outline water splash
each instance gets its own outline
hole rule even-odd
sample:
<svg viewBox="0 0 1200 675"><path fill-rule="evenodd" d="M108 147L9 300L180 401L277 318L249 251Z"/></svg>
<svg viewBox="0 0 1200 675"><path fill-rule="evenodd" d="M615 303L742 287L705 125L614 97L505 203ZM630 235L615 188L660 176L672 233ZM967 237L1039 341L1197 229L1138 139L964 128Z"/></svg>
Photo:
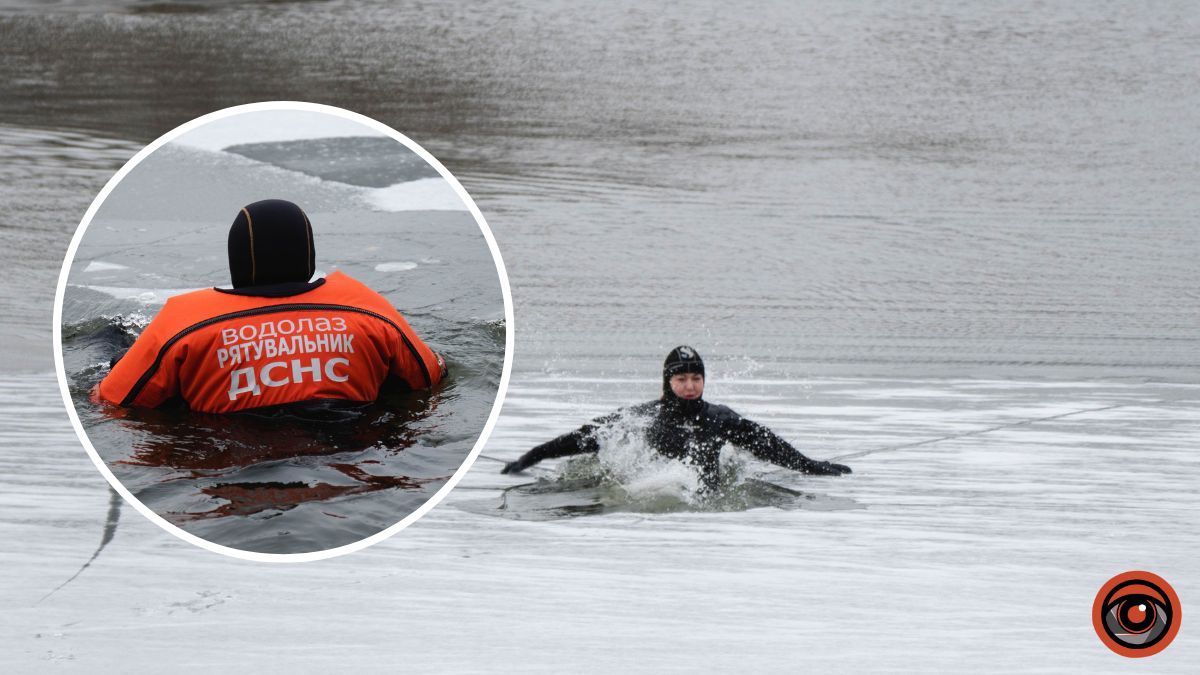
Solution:
<svg viewBox="0 0 1200 675"><path fill-rule="evenodd" d="M640 505L651 510L668 509L672 506L690 507L698 505L703 499L704 486L699 470L689 462L668 458L661 455L646 441L646 429L650 421L648 417L630 413L600 428L595 435L600 450L593 457L579 457L567 462L561 476L567 480L595 480L610 485L624 493L625 501L631 505Z"/></svg>
<svg viewBox="0 0 1200 675"><path fill-rule="evenodd" d="M629 413L604 426L596 432L598 452L572 458L563 463L555 475L504 489L498 507L493 500L461 504L467 510L521 520L548 520L619 512L657 514L689 512L733 512L759 508L835 510L864 508L850 499L804 492L753 477L743 454L728 446L722 450L720 461L720 480L714 488L706 486L697 467L687 460L678 460L660 455L645 439L646 417Z"/></svg>

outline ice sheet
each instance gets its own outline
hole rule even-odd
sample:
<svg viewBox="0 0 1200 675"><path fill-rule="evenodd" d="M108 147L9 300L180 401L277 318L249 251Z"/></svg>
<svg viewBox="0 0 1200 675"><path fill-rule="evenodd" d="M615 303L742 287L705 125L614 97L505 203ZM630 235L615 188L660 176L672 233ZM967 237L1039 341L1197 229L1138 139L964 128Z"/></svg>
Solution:
<svg viewBox="0 0 1200 675"><path fill-rule="evenodd" d="M354 136L383 136L379 131L357 122L325 113L303 111L273 110L247 112L211 121L176 138L172 142L192 147L215 151L238 144Z"/></svg>
<svg viewBox="0 0 1200 675"><path fill-rule="evenodd" d="M902 450L875 452L854 461L855 474L842 479L808 478L763 466L759 470L777 484L855 500L867 508L848 511L783 511L771 508L736 513L618 514L549 522L515 522L464 508L526 478L500 476L497 461L482 459L449 499L402 535L350 557L295 566L253 564L217 556L182 543L125 507L113 540L78 578L44 598L77 571L100 544L108 512L109 492L65 425L51 377L5 378L0 389L4 441L0 455L0 537L10 543L1 551L0 668L18 672L73 661L104 672L164 661L204 668L271 669L285 644L288 660L313 669L351 669L403 662L443 670L716 670L854 672L1111 672L1126 664L1099 644L1088 619L1093 595L1109 576L1135 566L1155 571L1172 582L1183 599L1200 595L1194 561L1200 550L1196 413L1200 387L1098 382L1053 388L1020 382L842 380L803 387L725 387L721 401L774 428L815 457L897 445L982 427L1022 414L1110 405L1122 407ZM487 455L505 460L600 410L631 402L623 385L597 382L584 387L526 373L515 382ZM1200 654L1186 627L1175 644L1145 665L1155 672L1191 672ZM751 397L769 389L780 392L779 410L761 411ZM860 394L864 416L849 424L838 409ZM882 396L888 388L929 392L927 400ZM806 405L803 415L786 412L788 401ZM1137 442L1124 447L1109 443L1117 435ZM572 403L574 410L557 411L554 400Z"/></svg>

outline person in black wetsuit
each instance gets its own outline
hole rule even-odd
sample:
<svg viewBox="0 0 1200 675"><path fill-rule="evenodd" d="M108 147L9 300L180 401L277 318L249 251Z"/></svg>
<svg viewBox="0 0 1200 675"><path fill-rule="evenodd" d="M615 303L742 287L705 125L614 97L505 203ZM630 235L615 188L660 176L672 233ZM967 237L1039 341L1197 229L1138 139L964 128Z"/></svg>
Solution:
<svg viewBox="0 0 1200 675"><path fill-rule="evenodd" d="M727 442L745 450L762 460L804 473L820 475L839 475L852 472L846 465L810 459L767 428L740 416L726 406L709 403L702 398L705 372L702 359L692 347L680 346L670 352L664 364L661 398L598 418L576 430L537 446L516 460L506 464L501 472L507 474L519 472L543 460L598 451L597 431L627 414L650 419L645 432L647 440L661 455L690 462L699 469L706 486L715 487L719 480L719 451Z"/></svg>

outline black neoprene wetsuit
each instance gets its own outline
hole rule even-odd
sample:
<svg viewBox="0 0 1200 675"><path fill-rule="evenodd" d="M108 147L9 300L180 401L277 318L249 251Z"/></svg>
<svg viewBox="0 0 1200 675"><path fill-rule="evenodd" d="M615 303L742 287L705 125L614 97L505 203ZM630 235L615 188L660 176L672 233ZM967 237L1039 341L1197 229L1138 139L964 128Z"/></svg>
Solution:
<svg viewBox="0 0 1200 675"><path fill-rule="evenodd" d="M715 487L719 479L719 455L721 447L728 443L748 451L759 459L787 468L807 473L837 475L849 471L848 467L810 459L766 427L742 417L726 406L697 401L664 400L660 399L638 405L598 418L576 430L539 445L505 467L505 472L519 471L542 460L599 451L597 433L602 427L626 416L644 417L650 420L645 430L646 440L660 453L668 457L689 461L698 468L707 487Z"/></svg>

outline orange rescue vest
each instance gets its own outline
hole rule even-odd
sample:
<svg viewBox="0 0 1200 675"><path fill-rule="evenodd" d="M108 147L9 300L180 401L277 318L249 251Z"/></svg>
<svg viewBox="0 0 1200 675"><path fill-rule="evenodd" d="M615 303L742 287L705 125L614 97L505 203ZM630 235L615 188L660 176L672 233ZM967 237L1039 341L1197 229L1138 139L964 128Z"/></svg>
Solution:
<svg viewBox="0 0 1200 675"><path fill-rule="evenodd" d="M181 396L194 411L222 413L315 399L374 400L387 374L397 376L414 389L430 388L442 379L445 362L418 338L409 325L383 296L341 272L334 272L320 286L292 296L270 297L236 295L209 288L172 297L96 389L100 399L126 406L156 406L175 396Z"/></svg>

